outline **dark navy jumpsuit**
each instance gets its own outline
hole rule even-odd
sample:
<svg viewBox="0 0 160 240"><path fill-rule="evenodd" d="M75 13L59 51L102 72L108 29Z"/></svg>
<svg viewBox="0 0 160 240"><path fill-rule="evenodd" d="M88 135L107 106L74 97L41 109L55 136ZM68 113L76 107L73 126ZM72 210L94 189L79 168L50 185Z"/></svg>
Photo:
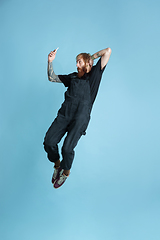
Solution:
<svg viewBox="0 0 160 240"><path fill-rule="evenodd" d="M67 77L68 82L64 82L65 86L69 88L67 90L65 93L65 100L62 105L58 112L58 114L56 118L48 130L45 136L44 143L44 148L47 153L48 158L51 162L55 162L61 158L58 151L58 144L67 131L67 135L64 141L62 149L62 156L63 158L61 162L61 168L67 170L71 168L74 157L74 149L78 142L81 136L84 135L90 119L90 115L92 106L91 95L91 88L89 78L90 80L91 74L85 74L82 78L78 78L77 73L73 73L68 75L58 75L63 83L63 76ZM103 71L99 70L99 78L98 88L100 82ZM99 66L101 62L99 60Z"/></svg>

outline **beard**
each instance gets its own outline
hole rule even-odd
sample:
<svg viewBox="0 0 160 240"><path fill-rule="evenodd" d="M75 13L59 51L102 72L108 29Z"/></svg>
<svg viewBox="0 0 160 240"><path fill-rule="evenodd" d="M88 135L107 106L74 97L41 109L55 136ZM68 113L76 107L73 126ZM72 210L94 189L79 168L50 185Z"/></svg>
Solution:
<svg viewBox="0 0 160 240"><path fill-rule="evenodd" d="M86 66L85 66L81 68L77 68L78 74L77 74L80 79L87 71Z"/></svg>

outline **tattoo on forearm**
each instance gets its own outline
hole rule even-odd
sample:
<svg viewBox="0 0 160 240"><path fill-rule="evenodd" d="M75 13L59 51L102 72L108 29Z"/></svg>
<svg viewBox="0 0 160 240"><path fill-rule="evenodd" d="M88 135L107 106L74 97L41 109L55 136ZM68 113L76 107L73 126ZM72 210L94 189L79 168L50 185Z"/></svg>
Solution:
<svg viewBox="0 0 160 240"><path fill-rule="evenodd" d="M96 59L102 56L100 52L96 52L98 53L93 54L91 57L92 60Z"/></svg>
<svg viewBox="0 0 160 240"><path fill-rule="evenodd" d="M57 75L55 74L53 69L52 62L48 62L48 77L49 81L53 82L57 82L61 83L61 81Z"/></svg>
<svg viewBox="0 0 160 240"><path fill-rule="evenodd" d="M101 56L99 52L95 55L97 55L97 58Z"/></svg>

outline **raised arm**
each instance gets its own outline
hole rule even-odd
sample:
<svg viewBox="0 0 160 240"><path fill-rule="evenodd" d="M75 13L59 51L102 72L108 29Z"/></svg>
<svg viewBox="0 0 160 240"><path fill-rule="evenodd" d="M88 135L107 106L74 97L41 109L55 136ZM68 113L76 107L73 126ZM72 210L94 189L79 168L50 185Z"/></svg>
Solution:
<svg viewBox="0 0 160 240"><path fill-rule="evenodd" d="M101 50L92 55L91 58L93 60L98 58L101 57L101 69L103 69L107 64L109 60L111 53L111 48L107 48L102 50Z"/></svg>
<svg viewBox="0 0 160 240"><path fill-rule="evenodd" d="M61 81L58 76L54 73L52 62L55 58L56 54L56 50L52 51L51 51L48 56L48 80L52 82L57 82L61 83Z"/></svg>

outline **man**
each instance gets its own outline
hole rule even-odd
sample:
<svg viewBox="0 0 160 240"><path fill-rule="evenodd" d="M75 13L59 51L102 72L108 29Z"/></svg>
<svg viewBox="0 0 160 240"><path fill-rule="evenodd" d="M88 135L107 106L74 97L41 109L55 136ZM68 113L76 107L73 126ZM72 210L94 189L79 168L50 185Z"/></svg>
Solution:
<svg viewBox="0 0 160 240"><path fill-rule="evenodd" d="M49 160L54 163L54 172L52 177L52 181L54 188L59 188L65 181L69 175L72 164L74 157L74 149L82 135L85 135L85 132L89 123L91 110L97 94L103 71L109 60L111 53L111 48L107 48L92 55L85 53L79 54L76 58L76 64L78 73L76 72L72 73L68 75L56 75L53 69L52 62L55 58L57 50L51 51L48 56L48 77L49 81L54 82L63 83L67 89L65 93L65 100L62 105L58 112L57 116L45 135L44 143L44 148L47 154ZM63 159L60 162L60 156L58 150L58 144L61 140L65 133L68 133L64 141L62 149L62 155ZM93 62L95 58L100 58L96 65L93 67Z"/></svg>

